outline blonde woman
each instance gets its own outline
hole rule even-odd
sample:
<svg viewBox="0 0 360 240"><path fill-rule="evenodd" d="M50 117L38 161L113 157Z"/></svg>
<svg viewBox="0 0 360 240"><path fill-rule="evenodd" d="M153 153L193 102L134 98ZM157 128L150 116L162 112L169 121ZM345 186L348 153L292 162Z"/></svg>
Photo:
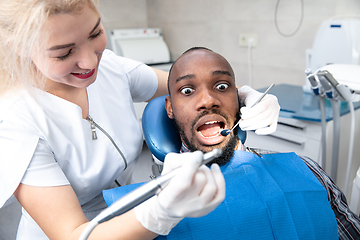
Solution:
<svg viewBox="0 0 360 240"><path fill-rule="evenodd" d="M0 207L11 202L15 196L23 208L17 239L78 239L88 222L107 206L102 197L102 190L133 182L131 174L142 149L142 134L132 105L132 101L146 101L154 97L167 94L167 73L149 67L141 63L120 57L105 48L107 41L96 0L14 0L0 2L0 178ZM204 154L197 152L184 155L169 155L165 162L165 172L182 164L181 172L160 194L126 213L99 225L92 233L89 239L154 239L158 234L165 235L184 217L197 217L205 215L218 206L225 197L224 178L216 164L211 169L204 167L198 168ZM258 119L256 128L276 127L276 118L264 120L264 116L277 115L279 108L275 97L269 97L259 104L260 108L250 111L248 122L254 122L251 115ZM246 100L259 93L253 90L240 96Z"/></svg>

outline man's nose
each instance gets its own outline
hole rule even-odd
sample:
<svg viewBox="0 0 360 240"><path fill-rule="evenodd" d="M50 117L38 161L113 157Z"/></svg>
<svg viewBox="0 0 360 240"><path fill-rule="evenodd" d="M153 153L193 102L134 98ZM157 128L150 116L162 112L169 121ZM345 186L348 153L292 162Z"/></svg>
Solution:
<svg viewBox="0 0 360 240"><path fill-rule="evenodd" d="M203 90L197 95L199 96L197 100L196 106L197 110L202 110L215 108L219 107L221 103L220 102L219 100L213 92L209 90Z"/></svg>

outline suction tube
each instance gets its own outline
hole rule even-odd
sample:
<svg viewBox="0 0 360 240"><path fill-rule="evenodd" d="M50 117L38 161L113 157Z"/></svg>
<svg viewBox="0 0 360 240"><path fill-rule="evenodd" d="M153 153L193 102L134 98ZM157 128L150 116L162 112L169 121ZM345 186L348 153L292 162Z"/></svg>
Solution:
<svg viewBox="0 0 360 240"><path fill-rule="evenodd" d="M330 99L332 105L333 115L333 135L334 133L333 140L332 158L332 162L330 175L332 179L336 182L337 178L338 158L339 156L339 150L340 130L340 108L339 103L338 101L334 99Z"/></svg>

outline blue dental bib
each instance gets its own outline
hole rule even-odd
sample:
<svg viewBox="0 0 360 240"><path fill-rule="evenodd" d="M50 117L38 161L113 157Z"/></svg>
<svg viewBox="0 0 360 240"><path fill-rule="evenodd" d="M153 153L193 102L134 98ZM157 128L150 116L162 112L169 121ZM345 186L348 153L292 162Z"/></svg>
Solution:
<svg viewBox="0 0 360 240"><path fill-rule="evenodd" d="M185 218L166 236L158 236L157 240L218 239L276 239L293 240L303 239L309 240L313 239L324 240L338 239L337 223L333 212L328 201L326 191L303 161L294 153L265 154L260 157L252 153L237 150L229 164L221 167L226 181L226 198L214 211L201 218ZM109 205L138 185L131 185L103 191L104 200Z"/></svg>

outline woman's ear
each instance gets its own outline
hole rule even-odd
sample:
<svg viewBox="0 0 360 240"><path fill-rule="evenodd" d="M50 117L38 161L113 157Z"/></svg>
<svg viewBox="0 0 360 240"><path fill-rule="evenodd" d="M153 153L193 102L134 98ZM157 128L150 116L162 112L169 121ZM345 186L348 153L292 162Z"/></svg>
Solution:
<svg viewBox="0 0 360 240"><path fill-rule="evenodd" d="M167 114L170 119L174 119L174 117L172 107L171 100L169 96L166 96L165 99L165 106L167 113Z"/></svg>

